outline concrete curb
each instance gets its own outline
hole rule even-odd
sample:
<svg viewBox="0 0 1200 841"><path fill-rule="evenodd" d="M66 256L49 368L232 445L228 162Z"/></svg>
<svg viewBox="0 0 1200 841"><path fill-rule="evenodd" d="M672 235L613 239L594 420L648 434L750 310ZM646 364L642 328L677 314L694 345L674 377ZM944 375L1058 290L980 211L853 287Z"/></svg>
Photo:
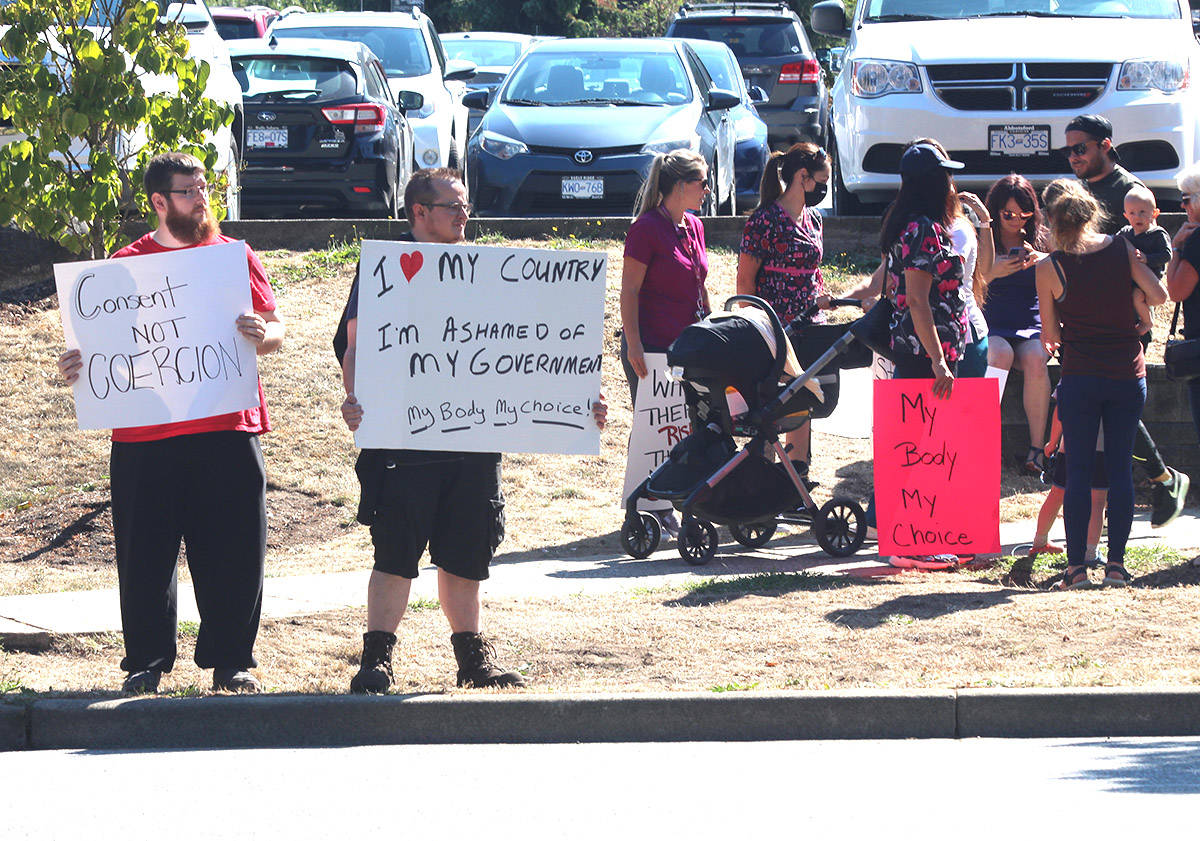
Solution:
<svg viewBox="0 0 1200 841"><path fill-rule="evenodd" d="M979 690L690 693L633 695L511 696L272 696L175 699L43 700L21 707L0 705L0 749L122 749L312 747L391 744L555 743L1015 737L1179 736L1200 734L1200 689L1145 690L1129 689L1031 690Z"/></svg>

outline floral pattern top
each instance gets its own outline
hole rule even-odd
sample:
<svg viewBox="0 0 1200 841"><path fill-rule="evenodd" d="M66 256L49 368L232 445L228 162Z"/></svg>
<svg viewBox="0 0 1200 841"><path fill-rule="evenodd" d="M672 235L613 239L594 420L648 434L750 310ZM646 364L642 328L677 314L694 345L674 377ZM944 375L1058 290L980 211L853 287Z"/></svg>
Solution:
<svg viewBox="0 0 1200 841"><path fill-rule="evenodd" d="M904 270L909 269L925 271L932 275L929 299L934 325L947 363L953 363L961 359L969 333L969 320L960 291L964 276L963 259L954 253L950 236L944 226L922 215L911 221L885 254L885 286L887 294L894 306L890 327L892 348L894 352L923 356L927 355L914 328L906 293Z"/></svg>
<svg viewBox="0 0 1200 841"><path fill-rule="evenodd" d="M767 207L756 210L746 223L739 251L763 261L756 279L756 294L771 305L785 326L803 315L826 291L820 268L823 255L823 239L822 216L815 208L806 207L800 220L796 221L776 202ZM824 313L819 313L813 321L824 321Z"/></svg>

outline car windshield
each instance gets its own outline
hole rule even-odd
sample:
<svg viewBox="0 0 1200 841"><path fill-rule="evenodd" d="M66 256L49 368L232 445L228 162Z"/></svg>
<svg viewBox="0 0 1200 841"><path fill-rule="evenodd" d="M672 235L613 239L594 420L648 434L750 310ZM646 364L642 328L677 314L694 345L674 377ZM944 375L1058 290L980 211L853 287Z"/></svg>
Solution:
<svg viewBox="0 0 1200 841"><path fill-rule="evenodd" d="M356 77L348 62L325 58L279 55L234 57L232 63L233 71L242 89L244 99L264 101L326 101L352 96L358 91Z"/></svg>
<svg viewBox="0 0 1200 841"><path fill-rule="evenodd" d="M523 46L520 42L476 39L462 40L448 39L443 38L443 45L449 60L466 60L482 67L494 66L511 67L520 56Z"/></svg>
<svg viewBox="0 0 1200 841"><path fill-rule="evenodd" d="M383 27L314 26L301 27L273 28L270 33L280 38L314 38L332 40L358 41L366 45L381 61L388 77L410 77L428 74L431 69L430 56L421 30L415 28Z"/></svg>
<svg viewBox="0 0 1200 841"><path fill-rule="evenodd" d="M232 40L250 38L257 38L259 34L255 22L247 19L216 19L215 23L220 37L224 40Z"/></svg>
<svg viewBox="0 0 1200 841"><path fill-rule="evenodd" d="M802 54L805 46L800 42L796 28L790 21L775 19L755 19L737 16L720 18L684 19L674 22L670 35L674 37L725 42L737 58L759 59Z"/></svg>
<svg viewBox="0 0 1200 841"><path fill-rule="evenodd" d="M742 96L744 92L744 80L738 67L729 53L721 48L710 48L699 45L692 45L712 80L713 87L729 91Z"/></svg>
<svg viewBox="0 0 1200 841"><path fill-rule="evenodd" d="M518 104L619 104L646 105L681 104L692 100L691 85L678 56L672 52L634 55L612 53L572 54L555 52L529 55L513 72L510 83L506 86L503 101Z"/></svg>
<svg viewBox="0 0 1200 841"><path fill-rule="evenodd" d="M1052 17L1118 17L1164 19L1180 19L1180 10L1177 0L868 0L863 5L862 22L887 22L892 21L1017 16Z"/></svg>

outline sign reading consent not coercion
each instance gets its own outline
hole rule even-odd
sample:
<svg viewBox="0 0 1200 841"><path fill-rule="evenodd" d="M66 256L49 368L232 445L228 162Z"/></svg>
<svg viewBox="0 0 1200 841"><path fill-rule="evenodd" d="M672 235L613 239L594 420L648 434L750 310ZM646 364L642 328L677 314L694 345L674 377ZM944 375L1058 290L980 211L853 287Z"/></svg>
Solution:
<svg viewBox="0 0 1200 841"><path fill-rule="evenodd" d="M592 404L600 390L603 318L607 260L605 253L364 240L361 251L354 393L363 408L363 420L354 437L358 447L430 450L594 454L599 452L599 431L592 418Z"/></svg>
<svg viewBox="0 0 1200 841"><path fill-rule="evenodd" d="M956 378L950 399L934 398L930 379L877 380L874 384L874 461L879 550L881 555L918 556L940 554L962 555L999 552L1000 444L999 388L995 378Z"/></svg>
<svg viewBox="0 0 1200 841"><path fill-rule="evenodd" d="M232 242L171 252L97 261L73 262L54 266L66 347L81 349L83 367L73 389L79 429L111 429L192 420L249 409L259 404L257 357L254 345L237 331L236 318L252 310L245 242Z"/></svg>

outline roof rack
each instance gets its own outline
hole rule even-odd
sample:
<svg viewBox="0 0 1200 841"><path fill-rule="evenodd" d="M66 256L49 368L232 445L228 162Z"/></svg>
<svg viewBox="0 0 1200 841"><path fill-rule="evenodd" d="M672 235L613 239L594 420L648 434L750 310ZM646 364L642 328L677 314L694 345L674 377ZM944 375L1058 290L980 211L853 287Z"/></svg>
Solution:
<svg viewBox="0 0 1200 841"><path fill-rule="evenodd" d="M786 11L794 14L794 10L786 2L775 2L771 3L761 2L740 3L735 0L729 2L721 3L686 3L679 9L679 15L685 17L694 12L707 12L721 10L730 10L734 13L741 11Z"/></svg>

